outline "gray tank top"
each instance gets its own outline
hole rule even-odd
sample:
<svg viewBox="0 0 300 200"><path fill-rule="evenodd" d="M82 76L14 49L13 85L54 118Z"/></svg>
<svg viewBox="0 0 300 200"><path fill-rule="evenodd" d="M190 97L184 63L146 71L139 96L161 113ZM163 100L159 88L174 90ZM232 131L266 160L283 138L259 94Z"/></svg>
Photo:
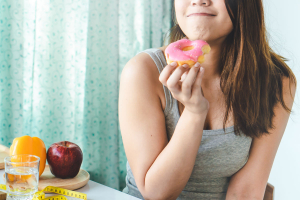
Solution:
<svg viewBox="0 0 300 200"><path fill-rule="evenodd" d="M223 129L209 130L203 130L203 135L192 173L186 185L177 200L188 200L195 199L199 200L204 199L225 200L228 186L231 176L241 169L244 166L248 159L252 138L245 136L236 136L234 133L234 126L225 128L225 133ZM164 112L168 139L170 140L180 117L177 100L173 97L167 87L163 86L166 99L166 106ZM138 189L132 172L127 160L126 168L127 166L126 186L122 191L128 194L139 198L144 199ZM152 48L142 51L150 55L154 61L160 73L167 64L163 52L159 49Z"/></svg>

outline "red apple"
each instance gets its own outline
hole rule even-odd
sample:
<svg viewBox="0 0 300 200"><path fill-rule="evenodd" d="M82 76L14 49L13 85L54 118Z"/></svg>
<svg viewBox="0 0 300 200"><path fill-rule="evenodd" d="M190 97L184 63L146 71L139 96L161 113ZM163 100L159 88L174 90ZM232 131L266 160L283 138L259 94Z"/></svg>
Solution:
<svg viewBox="0 0 300 200"><path fill-rule="evenodd" d="M62 179L71 178L75 177L78 173L83 159L83 154L79 146L71 142L67 141L60 141L62 142L53 143L49 148L47 152L47 160L52 174L57 177Z"/></svg>

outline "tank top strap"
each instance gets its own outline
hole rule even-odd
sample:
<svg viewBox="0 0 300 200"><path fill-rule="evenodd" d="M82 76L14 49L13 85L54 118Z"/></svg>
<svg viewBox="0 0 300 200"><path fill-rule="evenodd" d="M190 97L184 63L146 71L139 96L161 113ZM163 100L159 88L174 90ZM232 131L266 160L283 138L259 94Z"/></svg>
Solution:
<svg viewBox="0 0 300 200"><path fill-rule="evenodd" d="M154 48L150 48L152 49L147 49L138 53L142 53L143 52L148 54L152 58L155 63L160 74L164 68L167 64L166 60L162 51L162 50ZM166 106L164 112L165 116L171 109L173 104L173 99L171 93L167 87L162 84L163 86L165 96L166 100Z"/></svg>

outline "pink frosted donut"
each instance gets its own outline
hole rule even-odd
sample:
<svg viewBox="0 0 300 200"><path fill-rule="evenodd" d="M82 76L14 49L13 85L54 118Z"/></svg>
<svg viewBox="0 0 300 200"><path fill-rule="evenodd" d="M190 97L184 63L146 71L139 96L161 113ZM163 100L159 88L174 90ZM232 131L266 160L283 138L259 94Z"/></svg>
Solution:
<svg viewBox="0 0 300 200"><path fill-rule="evenodd" d="M188 64L190 68L197 62L202 63L204 62L204 55L210 52L211 49L208 43L202 40L199 40L191 41L187 39L182 39L177 41L170 44L169 45L165 50L165 54L168 65L169 64L173 62L177 62L178 66L180 66L184 64Z"/></svg>

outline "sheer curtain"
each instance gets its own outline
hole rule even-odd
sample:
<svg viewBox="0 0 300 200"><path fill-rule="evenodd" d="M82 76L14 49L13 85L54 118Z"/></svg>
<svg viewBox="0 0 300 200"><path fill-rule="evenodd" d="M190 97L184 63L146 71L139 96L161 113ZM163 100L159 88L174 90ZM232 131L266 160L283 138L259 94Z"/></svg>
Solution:
<svg viewBox="0 0 300 200"><path fill-rule="evenodd" d="M0 143L7 146L11 145L13 139L20 136L27 135L40 137L45 143L47 148L54 142L66 140L76 143L80 146L84 154L83 168L89 172L92 180L120 190L125 186L126 166L126 160L118 123L118 99L120 74L127 61L137 53L145 49L162 46L164 34L172 27L171 13L172 7L172 0L46 0L0 0L0 7L0 133Z"/></svg>

